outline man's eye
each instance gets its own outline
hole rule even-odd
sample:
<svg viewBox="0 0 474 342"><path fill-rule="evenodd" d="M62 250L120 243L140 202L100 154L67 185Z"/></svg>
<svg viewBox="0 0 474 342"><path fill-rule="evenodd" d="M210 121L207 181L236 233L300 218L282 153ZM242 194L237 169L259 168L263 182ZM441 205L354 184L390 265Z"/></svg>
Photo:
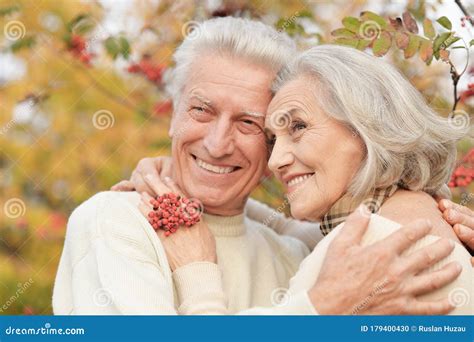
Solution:
<svg viewBox="0 0 474 342"><path fill-rule="evenodd" d="M192 107L191 109L196 111L203 112L205 109L202 107L194 106L196 107Z"/></svg>
<svg viewBox="0 0 474 342"><path fill-rule="evenodd" d="M256 123L254 121L250 120L243 120L242 122L246 123L244 124L252 125L256 125Z"/></svg>
<svg viewBox="0 0 474 342"><path fill-rule="evenodd" d="M209 110L204 107L200 106L191 106L189 112L190 116L196 120L202 122L206 122L212 119L212 115L209 111Z"/></svg>

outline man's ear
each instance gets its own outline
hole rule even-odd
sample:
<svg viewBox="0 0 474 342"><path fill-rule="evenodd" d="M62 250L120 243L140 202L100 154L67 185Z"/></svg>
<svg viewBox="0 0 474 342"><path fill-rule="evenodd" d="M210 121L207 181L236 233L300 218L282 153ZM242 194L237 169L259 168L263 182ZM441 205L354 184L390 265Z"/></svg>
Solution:
<svg viewBox="0 0 474 342"><path fill-rule="evenodd" d="M173 101L172 110L172 114L168 134L170 138L173 138L173 136L175 129L175 118L177 114L176 115L177 108L174 104L174 102Z"/></svg>
<svg viewBox="0 0 474 342"><path fill-rule="evenodd" d="M172 116L169 129L168 133L169 137L169 138L173 138L174 130L175 130L174 125L175 120L174 119L175 115L173 112Z"/></svg>

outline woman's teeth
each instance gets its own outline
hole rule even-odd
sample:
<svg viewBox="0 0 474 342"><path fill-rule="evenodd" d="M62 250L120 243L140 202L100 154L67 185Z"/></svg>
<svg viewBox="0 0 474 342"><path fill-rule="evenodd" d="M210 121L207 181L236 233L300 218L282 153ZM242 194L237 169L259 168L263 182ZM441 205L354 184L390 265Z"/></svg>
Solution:
<svg viewBox="0 0 474 342"><path fill-rule="evenodd" d="M233 167L222 167L209 164L201 160L196 158L196 159L198 166L208 171L209 171L220 174L226 174L231 172L235 170L235 168Z"/></svg>
<svg viewBox="0 0 474 342"><path fill-rule="evenodd" d="M304 174L306 175L299 176L292 179L286 184L289 186L293 186L303 182L304 181L311 177L314 174Z"/></svg>

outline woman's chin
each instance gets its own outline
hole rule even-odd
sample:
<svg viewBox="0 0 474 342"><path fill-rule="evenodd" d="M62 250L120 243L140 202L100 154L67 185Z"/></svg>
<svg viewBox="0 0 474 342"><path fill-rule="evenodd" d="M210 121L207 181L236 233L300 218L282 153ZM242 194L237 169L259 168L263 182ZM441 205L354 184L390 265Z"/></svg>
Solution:
<svg viewBox="0 0 474 342"><path fill-rule="evenodd" d="M318 207L312 206L295 201L290 203L290 208L291 216L296 219L300 220L313 221L319 221L320 217L324 215L324 210Z"/></svg>
<svg viewBox="0 0 474 342"><path fill-rule="evenodd" d="M310 211L309 208L295 204L292 203L290 208L292 217L299 220L307 220L312 216Z"/></svg>

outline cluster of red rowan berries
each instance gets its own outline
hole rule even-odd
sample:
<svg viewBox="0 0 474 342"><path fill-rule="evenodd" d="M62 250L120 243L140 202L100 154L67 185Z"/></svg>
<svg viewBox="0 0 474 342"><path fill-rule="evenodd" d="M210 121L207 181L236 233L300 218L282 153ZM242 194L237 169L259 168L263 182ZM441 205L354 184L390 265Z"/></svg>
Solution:
<svg viewBox="0 0 474 342"><path fill-rule="evenodd" d="M85 39L81 36L74 33L71 37L70 41L68 43L68 51L69 51L77 58L82 62L87 65L89 66L92 58L93 56L92 54L87 52Z"/></svg>
<svg viewBox="0 0 474 342"><path fill-rule="evenodd" d="M466 17L461 17L461 26L464 27L466 26L466 23L464 22L472 20L471 19L471 17L469 16L464 16Z"/></svg>
<svg viewBox="0 0 474 342"><path fill-rule="evenodd" d="M156 84L160 84L162 80L163 73L166 68L162 65L157 65L152 62L150 57L145 57L138 63L133 63L128 67L127 71L131 73L140 73L145 75L147 79Z"/></svg>
<svg viewBox="0 0 474 342"><path fill-rule="evenodd" d="M200 221L201 210L201 206L199 202L172 193L168 193L157 197L151 200L150 203L153 207L153 211L148 214L148 220L156 232L158 229L165 230L165 235L168 236L172 233L175 233L178 228L182 226L186 227L190 227Z"/></svg>
<svg viewBox="0 0 474 342"><path fill-rule="evenodd" d="M461 165L456 168L451 177L450 181L448 185L453 188L456 187L466 187L473 181L474 177L474 149L470 149L472 150L465 156Z"/></svg>

